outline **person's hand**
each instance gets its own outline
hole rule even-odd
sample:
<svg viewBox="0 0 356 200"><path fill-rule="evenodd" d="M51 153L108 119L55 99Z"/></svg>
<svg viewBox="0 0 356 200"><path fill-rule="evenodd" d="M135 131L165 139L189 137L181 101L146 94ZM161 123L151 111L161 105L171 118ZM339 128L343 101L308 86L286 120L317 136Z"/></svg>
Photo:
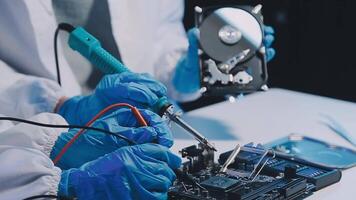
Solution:
<svg viewBox="0 0 356 200"><path fill-rule="evenodd" d="M71 198L76 197L79 199L131 199L167 199L167 192L172 183L177 178L172 169L180 168L181 159L172 153L167 148L157 144L144 144L140 145L130 146L125 147L85 164L79 168L73 168L62 172L57 195Z"/></svg>
<svg viewBox="0 0 356 200"><path fill-rule="evenodd" d="M129 108L122 108L96 121L93 125L93 127L100 128L119 134L138 144L154 142L170 148L173 144L173 139L171 131L166 122L156 114L148 110L139 110L149 126L139 127L139 123ZM63 156L56 165L62 169L66 169L78 167L85 163L96 159L101 156L116 150L121 147L128 145L128 142L115 136L106 134L95 130L86 130L83 134L79 136L77 140L71 145ZM69 132L65 132L60 135L56 141L50 155L51 159L55 158L66 144L70 141L79 130L80 129L70 129Z"/></svg>
<svg viewBox="0 0 356 200"><path fill-rule="evenodd" d="M264 26L263 28L264 32L264 36L263 43L265 45L266 49L266 58L267 62L271 61L274 57L276 53L275 49L271 47L274 40L275 40L274 33L275 33L273 27L269 26Z"/></svg>
<svg viewBox="0 0 356 200"><path fill-rule="evenodd" d="M95 90L94 93L88 96L78 96L67 99L58 109L58 113L64 117L69 124L84 125L100 111L110 105L117 103L128 103L139 108L147 108L149 109L153 107L160 97L166 96L167 90L163 84L155 80L147 74L140 74L128 72L117 74L107 75L100 81Z"/></svg>
<svg viewBox="0 0 356 200"><path fill-rule="evenodd" d="M187 53L181 58L176 66L174 74L172 81L175 88L178 92L183 93L192 93L197 92L200 88L200 71L198 51L199 41L198 43L199 32L199 28L192 28L187 32L188 37L189 45Z"/></svg>

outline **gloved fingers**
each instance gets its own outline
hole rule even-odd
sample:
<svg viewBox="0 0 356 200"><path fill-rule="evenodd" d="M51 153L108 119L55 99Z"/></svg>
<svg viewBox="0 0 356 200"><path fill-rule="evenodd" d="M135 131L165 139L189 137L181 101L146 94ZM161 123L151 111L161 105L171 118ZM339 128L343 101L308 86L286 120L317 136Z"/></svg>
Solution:
<svg viewBox="0 0 356 200"><path fill-rule="evenodd" d="M98 127L100 127L108 129L112 131L115 131L114 127L119 127L120 130L122 127L139 127L141 126L135 115L133 113L131 109L124 107L126 108L121 108L103 117L99 120L95 122L93 126ZM139 111L142 116L150 127L158 124L163 123L163 122L162 118L153 112L147 109L139 109Z"/></svg>
<svg viewBox="0 0 356 200"><path fill-rule="evenodd" d="M164 200L168 199L168 197L167 192L158 192L152 191L151 193L152 197L153 195L155 199L160 200Z"/></svg>
<svg viewBox="0 0 356 200"><path fill-rule="evenodd" d="M156 133L157 133L157 137L158 143L169 148L173 145L173 136L170 128L169 128L167 123L159 116L151 111L147 110L142 110L141 108L140 112L143 117L148 123L149 126L153 127Z"/></svg>
<svg viewBox="0 0 356 200"><path fill-rule="evenodd" d="M112 132L118 133L139 144L151 142L155 141L165 146L170 147L173 145L173 139L171 131L166 123L162 119L161 117L149 110L141 109L139 111L148 124L149 125L145 127L141 127L138 121L130 109L126 108L122 108L104 117L92 125L98 128L102 128L108 130ZM114 140L114 144L116 142L122 146L122 141L116 141L114 137L112 140L108 141L111 144Z"/></svg>
<svg viewBox="0 0 356 200"><path fill-rule="evenodd" d="M200 87L200 70L198 50L199 44L199 28L194 28L189 30L187 34L189 43L188 50L180 59L176 65L175 72L174 72L172 81L175 88L178 92L185 93L190 93L197 92Z"/></svg>
<svg viewBox="0 0 356 200"><path fill-rule="evenodd" d="M188 37L188 40L189 44L193 44L194 45L199 43L197 43L199 39L200 32L198 28L192 28L190 29L189 29L187 33Z"/></svg>
<svg viewBox="0 0 356 200"><path fill-rule="evenodd" d="M276 38L272 35L265 35L264 39L263 40L264 45L268 48L269 47L271 46L275 39Z"/></svg>
<svg viewBox="0 0 356 200"><path fill-rule="evenodd" d="M185 64L187 65L189 65L185 67L191 68L196 66L189 66L192 65L194 63L198 62L198 55L199 33L199 29L197 28L193 28L189 30L187 34L188 35L188 39L189 45L187 54L185 58L187 63Z"/></svg>
<svg viewBox="0 0 356 200"><path fill-rule="evenodd" d="M160 82L156 80L152 77L146 74L142 74L129 72L122 72L124 73L116 74L106 75L100 82L97 87L97 89L115 88L118 85L125 83L129 83L133 82L145 85L147 87L154 93L158 96L165 96L167 92L167 88Z"/></svg>
<svg viewBox="0 0 356 200"><path fill-rule="evenodd" d="M146 181L148 182L143 181L141 182L147 190L151 191L162 192L167 192L169 188L172 184L172 180L171 182L167 177L158 174L148 178L150 178L151 179Z"/></svg>
<svg viewBox="0 0 356 200"><path fill-rule="evenodd" d="M142 159L145 164L145 169L147 169L151 173L155 175L162 175L169 179L172 183L176 178L176 175L172 169L170 168L166 162L155 159L149 156L142 156L141 154L140 159Z"/></svg>
<svg viewBox="0 0 356 200"><path fill-rule="evenodd" d="M128 172L134 174L135 178L138 180L140 185L147 190L150 191L167 192L169 188L172 184L172 181L167 178L166 176L159 174L154 174L148 171L142 170L144 171L130 171Z"/></svg>
<svg viewBox="0 0 356 200"><path fill-rule="evenodd" d="M135 101L140 102L151 107L156 103L159 98L156 94L151 91L147 86L138 83L132 82L128 83L126 83L122 85L123 87L121 91L123 91L123 93L126 89L128 99Z"/></svg>
<svg viewBox="0 0 356 200"><path fill-rule="evenodd" d="M158 96L163 97L161 96L166 96L167 92L167 89L164 84L160 82L150 75L151 74L145 73L140 73L142 74L136 73L130 73L130 74L123 77L121 79L122 82L135 82L140 83L146 86L154 93Z"/></svg>
<svg viewBox="0 0 356 200"><path fill-rule="evenodd" d="M99 89L97 88L95 92L99 96L103 99L107 101L106 104L109 105L114 103L123 102L142 108L147 107L151 107L157 102L158 98L158 96L154 93L146 86L139 83L131 82L127 83L115 84L115 88L107 89Z"/></svg>
<svg viewBox="0 0 356 200"><path fill-rule="evenodd" d="M124 108L110 114L110 115L106 116L94 124L94 127L101 128L124 136L130 140L134 141L139 144L151 142L155 141L157 138L157 134L156 130L152 127L148 126L142 127L138 127L139 125L138 120L134 116L131 110L126 108ZM111 135L109 136L106 135L105 143L108 145L113 145L119 147L123 146L123 140ZM97 136L99 140L101 136Z"/></svg>
<svg viewBox="0 0 356 200"><path fill-rule="evenodd" d="M181 158L171 152L168 148L158 144L146 143L148 144L144 144L133 146L132 147L132 151L138 156L146 158L146 156L150 157L154 159L162 161L168 164L169 167L173 169L179 168L181 164Z"/></svg>
<svg viewBox="0 0 356 200"><path fill-rule="evenodd" d="M127 130L119 133L122 135L123 135L129 139L136 142L138 144L150 143L155 141L157 137L157 134L154 128L150 127L141 127L137 128L127 128Z"/></svg>
<svg viewBox="0 0 356 200"><path fill-rule="evenodd" d="M267 35L271 35L272 33L272 36L275 32L273 27L271 26L264 25L263 28L264 34Z"/></svg>
<svg viewBox="0 0 356 200"><path fill-rule="evenodd" d="M130 108L122 107L105 116L101 118L93 124L93 127L100 128L111 131L112 132L118 132L126 130L126 127L138 127L139 125L138 121L132 112Z"/></svg>
<svg viewBox="0 0 356 200"><path fill-rule="evenodd" d="M266 54L266 58L267 62L268 62L273 59L276 53L274 49L272 48L267 48Z"/></svg>

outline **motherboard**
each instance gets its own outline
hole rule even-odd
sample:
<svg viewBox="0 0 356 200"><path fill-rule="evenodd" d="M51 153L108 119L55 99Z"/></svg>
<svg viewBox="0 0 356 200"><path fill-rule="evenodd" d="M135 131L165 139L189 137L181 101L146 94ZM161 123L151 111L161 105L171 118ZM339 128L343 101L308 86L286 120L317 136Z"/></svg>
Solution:
<svg viewBox="0 0 356 200"><path fill-rule="evenodd" d="M303 199L311 195L315 192L339 181L341 177L341 171L333 169L328 169L320 166L283 155L280 155L272 150L265 149L258 145L249 144L244 146L237 146L233 151L225 152L220 155L217 163L214 162L214 152L194 145L181 150L181 155L189 160L184 163L180 169L176 171L177 179L169 190L169 199L190 200L195 200L199 199L208 200L226 200L235 199L239 200L266 199Z"/></svg>

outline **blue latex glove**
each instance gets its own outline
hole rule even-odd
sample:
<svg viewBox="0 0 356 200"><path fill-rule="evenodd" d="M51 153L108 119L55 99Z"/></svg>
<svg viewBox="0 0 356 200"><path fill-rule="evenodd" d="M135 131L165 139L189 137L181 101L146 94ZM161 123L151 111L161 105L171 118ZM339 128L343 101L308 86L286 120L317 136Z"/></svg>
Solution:
<svg viewBox="0 0 356 200"><path fill-rule="evenodd" d="M172 79L174 87L178 92L185 93L192 93L197 92L200 88L200 71L198 51L199 43L198 41L199 31L197 28L192 28L187 32L189 45L187 53L183 56L177 64L176 67L173 79Z"/></svg>
<svg viewBox="0 0 356 200"><path fill-rule="evenodd" d="M127 200L132 199L167 199L167 191L176 177L172 169L178 168L181 163L181 159L169 151L168 148L155 144L144 144L125 147L85 164L79 168L75 168L68 170L62 172L58 190L58 195L66 197L76 197L87 200L94 199L105 199L110 200L123 199Z"/></svg>
<svg viewBox="0 0 356 200"><path fill-rule="evenodd" d="M116 133L118 133L139 144L152 142L156 142L164 146L169 147L173 146L173 138L170 130L166 122L156 114L148 110L140 110L140 112L148 124L150 126L139 127L139 124L129 108L122 108L96 121L93 125L93 127L101 128ZM85 163L96 159L101 156L114 151L119 148L128 145L128 142L115 136L92 130L87 130L72 144L57 164L61 169L67 169L80 166ZM71 140L78 131L78 129L72 129L68 132L62 133L58 138L52 150L50 157L54 159L65 145Z"/></svg>
<svg viewBox="0 0 356 200"><path fill-rule="evenodd" d="M271 61L274 57L276 53L276 52L272 47L271 49L272 44L275 39L274 34L275 33L273 28L270 26L264 26L263 28L264 32L264 36L263 43L265 45L266 49L266 58L267 62Z"/></svg>
<svg viewBox="0 0 356 200"><path fill-rule="evenodd" d="M100 111L106 107L115 103L128 103L139 108L152 108L159 98L166 95L167 91L166 87L161 83L155 80L149 74L141 74L126 72L119 74L107 75L100 81L95 90L94 93L88 96L79 96L73 97L65 101L59 109L58 113L64 117L69 124L84 125Z"/></svg>
<svg viewBox="0 0 356 200"><path fill-rule="evenodd" d="M176 67L173 79L173 84L175 88L178 92L185 93L192 93L197 92L200 88L200 71L198 51L199 45L199 40L198 42L199 34L199 29L193 28L187 32L189 45L187 53L181 58ZM273 59L276 53L274 49L271 46L274 40L274 29L270 26L264 26L263 28L265 36L262 43L266 46L266 58L267 62Z"/></svg>

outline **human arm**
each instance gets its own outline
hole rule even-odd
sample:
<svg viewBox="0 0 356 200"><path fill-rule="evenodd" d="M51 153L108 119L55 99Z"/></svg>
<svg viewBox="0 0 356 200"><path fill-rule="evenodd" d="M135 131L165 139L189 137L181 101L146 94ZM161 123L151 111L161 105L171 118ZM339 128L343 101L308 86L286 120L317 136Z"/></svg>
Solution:
<svg viewBox="0 0 356 200"><path fill-rule="evenodd" d="M57 167L55 167L49 156L49 154L55 141L60 133L67 130L65 129L61 129L45 128L21 123L8 127L8 128L0 133L0 157L1 161L0 184L0 199L23 199L32 196L49 194L56 195L60 178L61 170ZM47 113L43 113L28 119L30 120L53 124L66 124L65 120L58 115Z"/></svg>
<svg viewBox="0 0 356 200"><path fill-rule="evenodd" d="M15 71L5 63L0 61L0 69L1 77L3 77L0 81L0 106L0 113L4 115L21 118L28 118L40 113L45 112L53 112L54 109L58 101L64 94L62 90L58 84L54 81L48 79L27 75L22 74Z"/></svg>
<svg viewBox="0 0 356 200"><path fill-rule="evenodd" d="M173 144L173 139L172 134L166 122L156 114L148 110L139 109L139 111L149 126L142 127L140 125L130 109L126 108L119 108L119 109L97 120L92 126L96 128L101 128L114 133L119 134L138 144L149 143L157 143L170 148ZM130 145L127 141L116 136L107 134L93 130L86 130L83 134L79 136L75 142L71 145L63 156L56 165L63 169L78 167L85 163L96 159L99 157L112 152L122 147ZM51 158L54 160L63 148L77 133L80 129L69 129L71 130L61 133L56 141L51 153Z"/></svg>
<svg viewBox="0 0 356 200"><path fill-rule="evenodd" d="M127 72L109 75L104 76L97 86L95 90L92 94L85 96L77 96L69 98L58 108L58 113L64 117L70 125L71 124L84 125L98 113L107 106L117 103L128 103L135 107L149 109L153 107L160 97L165 96L167 92L166 87L161 83L155 80L149 74L142 74Z"/></svg>
<svg viewBox="0 0 356 200"><path fill-rule="evenodd" d="M144 144L132 146L126 146L87 163L78 168L73 168L62 171L54 165L48 156L48 152L56 139L63 129L42 128L25 124L19 124L0 133L0 158L7 161L1 167L0 180L0 195L1 199L22 199L37 195L55 195L67 197L78 197L81 199L166 199L168 189L176 177L173 170L179 167L181 162L180 158L171 153L168 148L157 144ZM44 113L29 120L40 121L45 123L62 124L66 122L58 115ZM77 159L74 154L72 159Z"/></svg>
<svg viewBox="0 0 356 200"><path fill-rule="evenodd" d="M75 168L63 171L59 187L59 195L67 197L77 197L80 199L167 199L167 191L176 177L173 170L179 167L181 163L181 159L177 156L173 154L165 147L155 144L142 144L140 145L130 146L119 149L96 160L87 163L79 168Z"/></svg>

